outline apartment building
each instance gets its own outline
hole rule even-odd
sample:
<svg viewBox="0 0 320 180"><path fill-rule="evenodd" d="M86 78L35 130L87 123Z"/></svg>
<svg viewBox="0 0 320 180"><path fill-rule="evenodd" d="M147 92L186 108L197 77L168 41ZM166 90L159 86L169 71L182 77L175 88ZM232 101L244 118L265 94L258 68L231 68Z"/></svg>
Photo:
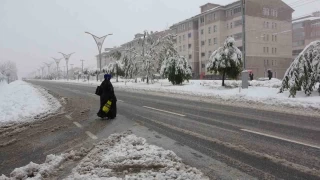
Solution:
<svg viewBox="0 0 320 180"><path fill-rule="evenodd" d="M319 40L320 40L320 11L311 14L307 16L301 17L293 20L293 48L292 54L293 58L296 58L302 51L307 45L314 41Z"/></svg>
<svg viewBox="0 0 320 180"><path fill-rule="evenodd" d="M246 0L246 10L245 14L246 22L246 69L252 70L256 78L261 77L265 77L268 69L272 69L275 78L282 78L286 70L289 66L292 58L292 24L291 24L293 9L280 0ZM172 31L177 34L177 48L180 55L184 56L188 59L193 71L194 78L213 78L212 74L206 71L205 66L212 52L222 45L227 37L234 37L236 41L236 46L242 51L242 18L240 1L237 1L223 6L223 5L208 3L200 7L202 13L182 21L171 26Z"/></svg>

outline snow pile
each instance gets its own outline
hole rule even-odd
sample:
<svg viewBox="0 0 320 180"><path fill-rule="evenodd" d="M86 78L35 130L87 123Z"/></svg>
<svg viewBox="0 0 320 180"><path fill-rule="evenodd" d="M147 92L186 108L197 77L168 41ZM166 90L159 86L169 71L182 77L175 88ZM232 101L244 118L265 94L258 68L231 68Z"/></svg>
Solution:
<svg viewBox="0 0 320 180"><path fill-rule="evenodd" d="M281 85L282 81L278 79L274 78L270 79L272 80L267 79L269 80L262 81L254 80L249 82L250 85L253 86L260 87L264 87L277 88L281 87Z"/></svg>
<svg viewBox="0 0 320 180"><path fill-rule="evenodd" d="M196 169L183 164L181 160L174 152L146 143L146 139L134 135L129 133L125 133L121 134L112 134L109 138L98 143L94 149L79 163L77 167L73 169L72 173L69 177L65 178L69 180L74 179L101 179L101 178L118 180L123 179L180 179L205 179L200 171Z"/></svg>
<svg viewBox="0 0 320 180"><path fill-rule="evenodd" d="M61 106L59 102L53 97L49 94L40 89L36 89L27 83L22 81L15 81L9 84L4 82L0 82L0 126L6 124L12 124L22 122L29 118L32 118L38 115L51 113L57 110Z"/></svg>
<svg viewBox="0 0 320 180"><path fill-rule="evenodd" d="M88 153L87 149L82 148L80 151L70 151L70 153L64 153L60 155L47 155L45 162L42 164L38 164L31 162L27 165L19 168L13 169L15 170L10 173L10 177L6 177L5 175L0 176L0 180L14 180L19 179L42 180L42 179L51 177L56 173L58 169L65 161L70 160L78 160L82 157L83 157Z"/></svg>

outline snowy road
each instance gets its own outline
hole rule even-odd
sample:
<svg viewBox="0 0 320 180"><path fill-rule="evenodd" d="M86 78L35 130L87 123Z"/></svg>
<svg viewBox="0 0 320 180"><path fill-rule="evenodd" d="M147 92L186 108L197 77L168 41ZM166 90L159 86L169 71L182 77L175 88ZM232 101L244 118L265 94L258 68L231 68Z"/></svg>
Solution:
<svg viewBox="0 0 320 180"><path fill-rule="evenodd" d="M18 142L0 147L1 154L0 161L4 161L0 167L0 171L7 173L13 170L12 168L25 165L17 162L15 155L19 155L25 164L31 161L41 161L48 154L61 152L77 145L89 144L103 137L104 138L113 133L131 129L139 136L144 137L151 143L174 151L188 164L196 167L213 179L246 179L257 178L261 179L270 178L297 179L320 179L320 118L301 116L244 108L188 100L187 95L185 100L169 97L116 90L118 100L118 115L115 121L100 121L95 118L95 114L98 107L98 98L94 94L95 87L83 85L36 81L32 84L40 85L58 95L68 99L68 105L63 113L57 118L53 118L52 122L46 121L47 129L54 123L59 128L49 133L40 130L43 124L39 124L35 129L39 128L39 133L33 136L31 132L28 141ZM23 143L30 144L24 148ZM15 149L12 153L7 151Z"/></svg>

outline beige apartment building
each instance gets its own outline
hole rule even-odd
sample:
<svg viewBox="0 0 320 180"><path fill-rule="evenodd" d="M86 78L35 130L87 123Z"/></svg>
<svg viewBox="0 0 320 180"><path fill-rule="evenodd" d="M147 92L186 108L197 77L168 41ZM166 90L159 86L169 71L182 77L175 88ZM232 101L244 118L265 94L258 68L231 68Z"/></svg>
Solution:
<svg viewBox="0 0 320 180"><path fill-rule="evenodd" d="M292 52L293 58L296 58L303 50L307 45L314 41L319 40L320 40L320 13L319 11L311 14L307 16L301 17L293 20L293 50Z"/></svg>
<svg viewBox="0 0 320 180"><path fill-rule="evenodd" d="M292 60L292 14L294 10L281 0L246 0L246 13L245 11L246 24L245 28L246 34L246 69L253 71L255 78L265 77L268 69L272 69L274 77L279 78L283 77ZM177 48L180 55L184 56L188 59L193 71L194 78L215 78L215 76L206 71L205 67L212 52L222 45L227 37L234 37L238 48L242 51L242 17L240 0L229 4L223 5L208 3L200 7L201 13L175 24L171 27L172 31L177 34Z"/></svg>

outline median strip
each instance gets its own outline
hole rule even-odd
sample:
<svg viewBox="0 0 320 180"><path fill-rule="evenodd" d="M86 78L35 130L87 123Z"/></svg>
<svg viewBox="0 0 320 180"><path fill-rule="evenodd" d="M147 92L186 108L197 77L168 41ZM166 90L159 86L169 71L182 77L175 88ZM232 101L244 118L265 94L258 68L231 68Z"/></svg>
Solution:
<svg viewBox="0 0 320 180"><path fill-rule="evenodd" d="M276 136L263 133L259 132L246 129L241 129L241 131L245 131L246 132L255 134L268 137L280 140L289 142L297 144L306 146L318 149L320 149L320 146L318 146L310 144L297 141L288 139L286 138L284 138Z"/></svg>
<svg viewBox="0 0 320 180"><path fill-rule="evenodd" d="M175 115L183 117L187 116L182 114L177 113L164 110L154 108L146 106L142 106L145 108L150 109L157 111L163 112Z"/></svg>

